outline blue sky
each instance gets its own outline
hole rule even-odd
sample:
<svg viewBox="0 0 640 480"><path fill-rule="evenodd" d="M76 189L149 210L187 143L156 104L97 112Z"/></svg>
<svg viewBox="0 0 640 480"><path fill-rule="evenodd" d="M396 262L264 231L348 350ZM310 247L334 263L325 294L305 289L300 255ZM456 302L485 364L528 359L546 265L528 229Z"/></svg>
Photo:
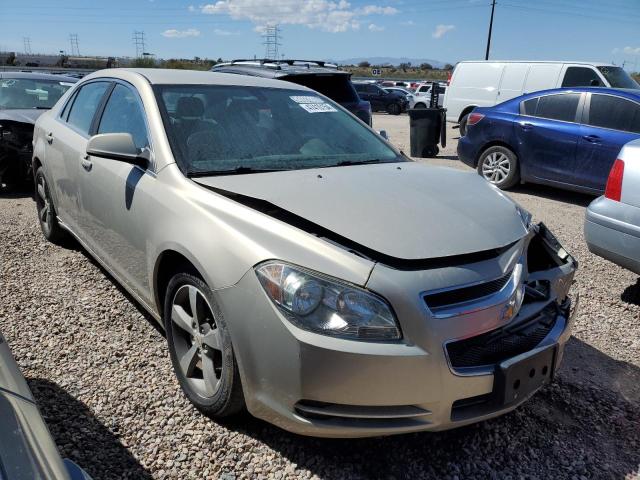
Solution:
<svg viewBox="0 0 640 480"><path fill-rule="evenodd" d="M23 52L23 37L30 37L32 52L52 53L70 49L69 34L78 34L80 53L90 55L134 56L135 50L132 38L134 30L144 31L148 51L162 58L181 57L237 58L265 55L259 30L267 24L278 21L282 30L281 50L287 57L337 59L356 57L381 56L430 58L447 62L484 57L491 0L204 0L200 2L173 0L0 0L0 49ZM640 0L611 0L604 2L593 0L502 0L496 7L491 57L497 59L560 59L627 62L627 68L640 67Z"/></svg>

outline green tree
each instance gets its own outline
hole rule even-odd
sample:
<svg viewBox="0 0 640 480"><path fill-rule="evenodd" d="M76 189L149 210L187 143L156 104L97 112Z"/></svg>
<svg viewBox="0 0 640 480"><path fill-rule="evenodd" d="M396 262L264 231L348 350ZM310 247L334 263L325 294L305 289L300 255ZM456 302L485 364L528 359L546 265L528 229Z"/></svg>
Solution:
<svg viewBox="0 0 640 480"><path fill-rule="evenodd" d="M451 64L447 63L446 65L445 63L444 70L453 70L454 68L455 67Z"/></svg>
<svg viewBox="0 0 640 480"><path fill-rule="evenodd" d="M358 64L358 67L363 68L369 68L371 66L369 62L367 61L363 61Z"/></svg>
<svg viewBox="0 0 640 480"><path fill-rule="evenodd" d="M423 63L421 64L420 65L420 69L423 70L433 70L433 66L429 63Z"/></svg>

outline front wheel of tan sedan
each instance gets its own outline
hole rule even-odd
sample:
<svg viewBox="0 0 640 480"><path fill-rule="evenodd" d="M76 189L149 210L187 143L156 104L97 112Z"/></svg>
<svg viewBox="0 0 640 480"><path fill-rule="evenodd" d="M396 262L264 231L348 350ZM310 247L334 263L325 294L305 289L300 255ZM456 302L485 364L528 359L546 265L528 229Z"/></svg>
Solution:
<svg viewBox="0 0 640 480"><path fill-rule="evenodd" d="M212 417L226 417L240 411L244 406L244 400L240 378L230 337L220 311L216 308L211 289L199 278L191 274L181 273L174 276L169 283L165 297L164 314L167 338L173 367L181 387L188 398L201 412Z"/></svg>

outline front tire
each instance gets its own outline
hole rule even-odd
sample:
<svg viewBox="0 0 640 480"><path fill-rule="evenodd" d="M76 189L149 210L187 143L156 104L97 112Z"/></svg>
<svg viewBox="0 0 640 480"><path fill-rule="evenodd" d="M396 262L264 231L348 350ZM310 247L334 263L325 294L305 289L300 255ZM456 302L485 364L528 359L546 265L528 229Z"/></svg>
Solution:
<svg viewBox="0 0 640 480"><path fill-rule="evenodd" d="M477 169L478 173L489 182L504 190L510 188L520 181L518 159L514 152L508 148L503 146L493 146L482 152L479 159Z"/></svg>
<svg viewBox="0 0 640 480"><path fill-rule="evenodd" d="M426 104L421 102L414 104L414 109L424 109L426 108Z"/></svg>
<svg viewBox="0 0 640 480"><path fill-rule="evenodd" d="M35 177L35 197L37 214L41 230L45 238L50 242L57 244L62 244L69 239L69 235L67 231L62 228L58 222L55 207L51 198L50 191L44 173L43 168L39 167L36 172Z"/></svg>
<svg viewBox="0 0 640 480"><path fill-rule="evenodd" d="M170 280L165 297L164 320L170 355L174 370L183 391L191 403L204 414L213 418L222 418L235 414L244 408L244 399L240 377L231 340L222 314L214 300L212 292L203 280L191 274L179 273Z"/></svg>
<svg viewBox="0 0 640 480"><path fill-rule="evenodd" d="M389 114L394 115L399 115L401 112L401 108L399 104L395 103L389 105L387 110Z"/></svg>

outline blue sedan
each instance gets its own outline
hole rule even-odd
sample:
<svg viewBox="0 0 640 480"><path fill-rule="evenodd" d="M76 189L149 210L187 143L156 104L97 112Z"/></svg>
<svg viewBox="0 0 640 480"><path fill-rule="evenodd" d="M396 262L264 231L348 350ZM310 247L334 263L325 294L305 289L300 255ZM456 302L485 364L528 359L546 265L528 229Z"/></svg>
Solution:
<svg viewBox="0 0 640 480"><path fill-rule="evenodd" d="M477 108L469 115L466 134L458 142L458 153L460 160L477 170L480 175L500 188L506 189L520 182L539 183L594 194L603 194L608 174L618 153L624 144L640 137L640 91L594 87L545 90L521 96L491 107Z"/></svg>

